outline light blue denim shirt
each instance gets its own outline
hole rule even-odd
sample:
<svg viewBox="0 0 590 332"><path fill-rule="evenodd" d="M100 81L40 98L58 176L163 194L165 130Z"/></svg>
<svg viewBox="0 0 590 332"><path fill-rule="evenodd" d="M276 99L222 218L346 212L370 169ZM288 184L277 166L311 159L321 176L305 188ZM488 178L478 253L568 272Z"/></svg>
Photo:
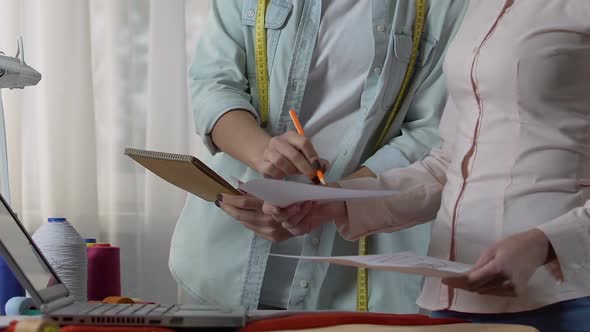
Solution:
<svg viewBox="0 0 590 332"><path fill-rule="evenodd" d="M372 0L374 56L361 98L361 107L356 124L342 138L337 157L326 179L333 181L354 172L363 164L377 174L386 169L405 166L422 158L439 143L437 128L446 97L442 66L444 52L461 21L467 0L430 0L425 28L415 75L402 108L387 135L387 144L371 156L375 138L391 108L405 74L412 46L412 27L415 11L414 0ZM254 27L258 0L213 0L206 32L199 42L189 76L196 130L213 156L204 160L224 178L247 180L260 177L258 173L230 156L217 150L211 139L211 132L218 119L227 112L236 109L246 110L259 120L254 48ZM170 268L177 281L194 297L206 302L228 305L241 304L253 309L257 306L271 243L258 237L212 204L189 195L175 230L171 245ZM288 109L300 109L321 17L321 0L270 0L266 17L270 107L267 131L274 136L293 129ZM356 310L356 269L299 261L289 296L289 310L327 309ZM421 278L387 272L369 271L369 310L404 313L417 312L415 302L421 286ZM409 250L425 254L429 238L429 225L421 226L390 234L380 234L369 238L369 253L378 254ZM357 243L343 241L331 223L304 237L302 255L352 255L357 253Z"/></svg>

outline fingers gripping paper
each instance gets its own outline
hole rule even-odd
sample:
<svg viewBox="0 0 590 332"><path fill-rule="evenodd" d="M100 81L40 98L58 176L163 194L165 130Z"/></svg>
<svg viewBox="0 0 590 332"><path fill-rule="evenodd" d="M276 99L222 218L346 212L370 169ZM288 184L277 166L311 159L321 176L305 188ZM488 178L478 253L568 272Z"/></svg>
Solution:
<svg viewBox="0 0 590 332"><path fill-rule="evenodd" d="M268 179L257 179L240 184L240 189L256 197L279 207L285 207L294 203L306 201L339 201L376 198L391 196L397 193L397 191L385 190L367 190L345 189L314 185L288 181Z"/></svg>
<svg viewBox="0 0 590 332"><path fill-rule="evenodd" d="M272 254L270 255L326 263L357 267L364 267L370 269L382 270L389 271L443 278L448 277L457 277L465 274L471 269L471 265L436 258L427 256L423 256L410 252L402 252L393 254L375 255L351 256L320 257L316 256L299 256Z"/></svg>
<svg viewBox="0 0 590 332"><path fill-rule="evenodd" d="M236 194L240 193L220 176L195 157L187 155L126 148L125 154L152 172L168 182L201 198L212 202L216 200L216 196L221 193Z"/></svg>

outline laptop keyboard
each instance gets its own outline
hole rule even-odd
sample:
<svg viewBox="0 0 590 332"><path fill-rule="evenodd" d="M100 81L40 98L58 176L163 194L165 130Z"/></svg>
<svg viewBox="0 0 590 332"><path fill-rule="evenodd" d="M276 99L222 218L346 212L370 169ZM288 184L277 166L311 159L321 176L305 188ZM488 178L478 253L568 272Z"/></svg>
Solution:
<svg viewBox="0 0 590 332"><path fill-rule="evenodd" d="M59 323L65 325L78 324L120 326L181 326L205 328L216 327L229 327L233 328L245 326L246 316L244 308L222 309L217 307L201 305L169 305L147 304L133 304L83 303L77 302L47 313L48 317L55 319Z"/></svg>
<svg viewBox="0 0 590 332"><path fill-rule="evenodd" d="M92 316L97 315L120 316L157 316L170 315L180 310L180 306L176 305L141 304L121 304L99 303L85 303L67 307L59 310L59 314L91 315Z"/></svg>

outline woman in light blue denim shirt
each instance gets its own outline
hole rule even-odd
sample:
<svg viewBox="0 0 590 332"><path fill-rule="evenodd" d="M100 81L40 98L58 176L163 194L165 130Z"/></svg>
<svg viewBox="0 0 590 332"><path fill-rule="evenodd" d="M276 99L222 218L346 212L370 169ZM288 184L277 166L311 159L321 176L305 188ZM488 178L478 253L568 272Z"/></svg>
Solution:
<svg viewBox="0 0 590 332"><path fill-rule="evenodd" d="M386 144L372 155L372 148L397 95L407 67L412 46L412 27L415 12L414 1L347 1L351 10L343 10L343 1L325 0L270 0L267 8L266 21L269 80L269 117L267 126L261 129L254 53L254 35L257 0L213 0L206 33L199 41L189 75L196 129L212 155L206 162L225 179L237 178L244 181L263 176L282 177L299 173L312 175L320 157L329 157L330 169L326 176L329 181L350 177L373 175L389 168L405 166L424 157L438 142L437 127L446 96L442 67L443 54L461 20L466 4L464 0L428 0L427 17L415 73L405 101L387 135ZM275 226L264 227L239 222L212 204L189 195L175 230L171 246L170 269L182 288L197 301L227 305L243 305L253 310L261 304L297 310L316 309L354 310L356 303L356 269L295 261L294 265L269 259L269 253L293 250L302 255L351 255L357 253L357 245L343 240L332 226L327 225L305 236L275 244L267 239L282 239L282 231ZM369 310L405 313L417 312L415 302L422 281L417 277L370 271L369 276ZM429 225L391 234L380 234L369 238L369 252L373 254L409 250L425 254L429 237ZM290 109L297 110L310 139L296 136L288 113ZM359 76L350 74L356 66L365 70L350 102L347 86ZM219 204L230 213L236 213L221 198ZM256 213L256 203L249 202L247 213ZM350 112L343 115L338 111L351 105ZM337 128L341 118L347 120ZM330 114L339 119L331 121Z"/></svg>

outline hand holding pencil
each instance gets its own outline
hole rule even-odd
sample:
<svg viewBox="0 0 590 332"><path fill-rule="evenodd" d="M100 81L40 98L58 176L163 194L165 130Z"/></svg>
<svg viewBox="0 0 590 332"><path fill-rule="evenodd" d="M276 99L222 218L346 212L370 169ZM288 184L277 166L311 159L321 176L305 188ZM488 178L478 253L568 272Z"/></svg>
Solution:
<svg viewBox="0 0 590 332"><path fill-rule="evenodd" d="M319 157L310 139L294 131L289 131L282 135L270 138L259 158L251 165L259 172L268 178L282 179L289 176L302 174L315 184L320 184L324 178L323 174L326 170L328 166L328 162ZM299 120L296 125L302 133L302 130Z"/></svg>
<svg viewBox="0 0 590 332"><path fill-rule="evenodd" d="M305 137L304 131L303 128L300 123L297 115L295 111L291 109L289 112L289 114L294 124L298 134L303 137ZM316 171L316 175L319 180L322 184L326 185L326 184L323 171L321 169L317 169Z"/></svg>
<svg viewBox="0 0 590 332"><path fill-rule="evenodd" d="M271 137L265 132L262 144L249 154L253 158L244 162L266 177L282 179L288 176L303 174L316 184L324 183L324 173L329 166L327 161L319 157L310 139L304 136L304 132L295 112L291 110L290 114L297 131L289 131L279 136ZM246 228L254 232L260 237L274 242L288 239L294 236L293 232L302 230L303 226L292 229L295 218L290 218L290 223L282 223L271 214L264 211L265 202L243 191L240 195L221 194L216 197L215 205L234 218ZM314 205L309 201L296 208L299 215L304 216Z"/></svg>

